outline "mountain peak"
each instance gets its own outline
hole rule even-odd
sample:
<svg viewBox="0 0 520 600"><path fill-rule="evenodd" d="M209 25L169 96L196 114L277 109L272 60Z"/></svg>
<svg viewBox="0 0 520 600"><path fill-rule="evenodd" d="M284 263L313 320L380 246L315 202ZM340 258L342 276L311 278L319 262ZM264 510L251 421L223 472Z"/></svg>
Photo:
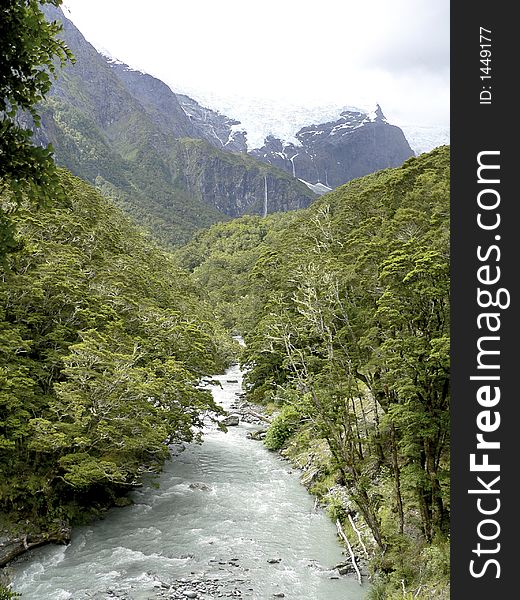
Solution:
<svg viewBox="0 0 520 600"><path fill-rule="evenodd" d="M308 185L322 185L329 189L340 185L350 180L384 168L399 166L414 154L401 129L388 123L378 103L375 110L367 111L353 108L342 111L340 117L335 120L306 126L296 133L297 144L271 136L266 137L263 147L250 152L261 160L284 170L303 181Z"/></svg>
<svg viewBox="0 0 520 600"><path fill-rule="evenodd" d="M376 104L376 108L375 112L376 118L382 120L386 121L386 117L385 117L381 108L379 104Z"/></svg>

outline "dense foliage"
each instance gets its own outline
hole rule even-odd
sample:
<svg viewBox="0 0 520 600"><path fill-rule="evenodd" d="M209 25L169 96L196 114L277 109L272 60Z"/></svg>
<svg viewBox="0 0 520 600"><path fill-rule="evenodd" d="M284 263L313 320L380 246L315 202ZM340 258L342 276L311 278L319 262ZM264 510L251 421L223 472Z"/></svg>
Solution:
<svg viewBox="0 0 520 600"><path fill-rule="evenodd" d="M199 227L207 227L227 217L187 191L175 178L175 159L171 155L178 144L171 133L161 131L144 115L134 112L127 116L128 120L116 134L117 145L96 121L105 109L100 106L95 116L91 116L92 108L83 106L80 102L68 102L59 97L48 98L41 108L45 131L50 133L58 164L68 169L74 174L91 183L112 200L138 223L153 233L154 237L165 245L176 245L186 241ZM66 68L60 78L60 85L67 86L71 95L76 93L79 99L84 95L78 83L78 78Z"/></svg>
<svg viewBox="0 0 520 600"><path fill-rule="evenodd" d="M352 509L366 526L367 538L372 541L385 590L372 592L382 597L445 597L448 575L449 471L449 153L446 147L406 162L401 168L383 171L352 182L327 195L283 223L258 219L240 220L211 229L178 254L180 261L219 298L223 313L243 330L248 345L246 355L250 396L257 401L274 402L284 407L265 438L271 448L294 445L307 446L309 460L326 446L325 458L313 475L316 490L333 500L336 485L347 490L349 502L333 514L345 518ZM435 557L436 569L425 567Z"/></svg>
<svg viewBox="0 0 520 600"><path fill-rule="evenodd" d="M239 332L246 332L255 320L256 311L260 309L261 299L251 289L251 270L263 251L271 245L285 228L299 216L297 210L285 213L279 213L262 218L257 216L247 216L228 223L221 223L196 234L193 240L179 249L173 254L181 267L192 272L193 279L204 289L225 325L230 329Z"/></svg>
<svg viewBox="0 0 520 600"><path fill-rule="evenodd" d="M5 0L0 4L0 186L8 185L15 193L20 194L22 189L39 189L39 193L52 186L52 177L54 170L51 149L33 145L31 130L20 125L17 117L24 110L31 116L34 123L39 125L39 115L34 106L43 99L50 88L57 64L63 64L71 55L64 43L55 37L62 27L59 23L46 21L40 6L44 4L60 5L62 0L27 0L23 1Z"/></svg>
<svg viewBox="0 0 520 600"><path fill-rule="evenodd" d="M0 271L0 498L2 510L30 518L33 523L68 521L81 507L104 506L139 482L143 472L154 471L168 455L167 441L192 440L204 414L219 412L208 392L197 389L198 378L223 368L226 358L217 345L220 335L211 311L188 276L172 263L171 256L158 249L89 185L61 171L62 198L54 198L53 206L35 210L29 202L22 204L15 218L16 249L10 253ZM0 199L7 210L14 200L7 191Z"/></svg>

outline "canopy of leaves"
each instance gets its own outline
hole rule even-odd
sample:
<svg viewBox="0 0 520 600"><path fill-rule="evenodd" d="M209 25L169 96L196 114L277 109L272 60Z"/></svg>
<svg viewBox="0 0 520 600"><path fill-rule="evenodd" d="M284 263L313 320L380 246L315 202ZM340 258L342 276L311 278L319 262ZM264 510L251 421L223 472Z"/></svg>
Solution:
<svg viewBox="0 0 520 600"><path fill-rule="evenodd" d="M219 411L208 392L197 389L200 377L221 370L228 359L219 342L222 337L212 311L186 273L177 268L169 254L158 249L115 208L87 184L62 171L58 173L64 194L53 201L53 206L36 210L30 202L24 200L14 218L16 249L9 254L1 270L0 301L0 502L7 510L30 515L35 520L65 518L72 507L102 503L139 482L143 473L155 470L168 455L167 443L195 439L203 418ZM13 202L12 193L6 191L1 198L3 207Z"/></svg>
<svg viewBox="0 0 520 600"><path fill-rule="evenodd" d="M34 106L42 100L51 87L52 77L58 65L62 64L71 56L64 43L55 37L62 27L56 22L47 22L40 8L44 4L60 5L62 0L23 0L4 0L0 7L0 183L7 184L15 191L19 192L21 188L47 188L51 182L54 166L51 155L51 149L34 146L31 141L32 132L19 124L17 117L21 111L26 111L30 114L35 125L39 125L39 117Z"/></svg>

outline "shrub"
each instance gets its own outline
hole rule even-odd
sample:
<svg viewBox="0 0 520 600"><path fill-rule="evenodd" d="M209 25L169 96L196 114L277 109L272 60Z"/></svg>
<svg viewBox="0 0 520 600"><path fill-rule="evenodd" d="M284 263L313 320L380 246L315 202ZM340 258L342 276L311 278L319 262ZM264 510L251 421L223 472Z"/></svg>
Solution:
<svg viewBox="0 0 520 600"><path fill-rule="evenodd" d="M301 420L301 415L293 405L284 405L280 412L271 423L266 435L264 442L267 448L271 450L279 450L285 443L296 431Z"/></svg>

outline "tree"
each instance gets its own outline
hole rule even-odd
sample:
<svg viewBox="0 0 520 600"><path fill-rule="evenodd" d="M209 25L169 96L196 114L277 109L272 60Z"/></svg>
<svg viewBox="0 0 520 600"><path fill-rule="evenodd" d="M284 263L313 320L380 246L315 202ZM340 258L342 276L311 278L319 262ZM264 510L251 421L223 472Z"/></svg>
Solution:
<svg viewBox="0 0 520 600"><path fill-rule="evenodd" d="M202 420L221 413L208 391L199 389L200 378L225 368L231 350L209 304L201 298L202 292L175 264L170 254L152 245L111 203L87 184L58 168L63 195L37 209L25 201L12 217L20 250L7 255L0 294L0 510L46 529L57 521L68 521L83 513L107 505L125 493L145 472L156 471L167 456L169 442L198 440Z"/></svg>
<svg viewBox="0 0 520 600"><path fill-rule="evenodd" d="M47 22L40 5L51 4L58 7L63 0L0 0L0 189L7 188L13 192L15 203L20 201L22 192L30 192L34 195L49 195L56 187L56 176L51 147L35 146L32 142L32 130L22 125L22 120L31 122L38 126L40 121L36 105L43 100L50 88L57 66L63 66L67 59L74 58L62 40L55 39L62 27L57 21ZM2 207L0 211L0 259L13 245L9 218L4 214L10 210Z"/></svg>
<svg viewBox="0 0 520 600"><path fill-rule="evenodd" d="M12 179L11 184L16 188L23 183L34 185L46 185L53 170L52 149L37 147L31 143L32 131L21 126L18 119L19 111L26 111L32 118L35 125L39 126L39 117L35 105L42 101L52 84L51 76L55 74L57 65L63 66L67 59L73 58L65 43L55 37L63 27L56 21L48 22L40 8L44 4L60 5L62 0L2 0L0 26L0 177L2 181L8 177Z"/></svg>

